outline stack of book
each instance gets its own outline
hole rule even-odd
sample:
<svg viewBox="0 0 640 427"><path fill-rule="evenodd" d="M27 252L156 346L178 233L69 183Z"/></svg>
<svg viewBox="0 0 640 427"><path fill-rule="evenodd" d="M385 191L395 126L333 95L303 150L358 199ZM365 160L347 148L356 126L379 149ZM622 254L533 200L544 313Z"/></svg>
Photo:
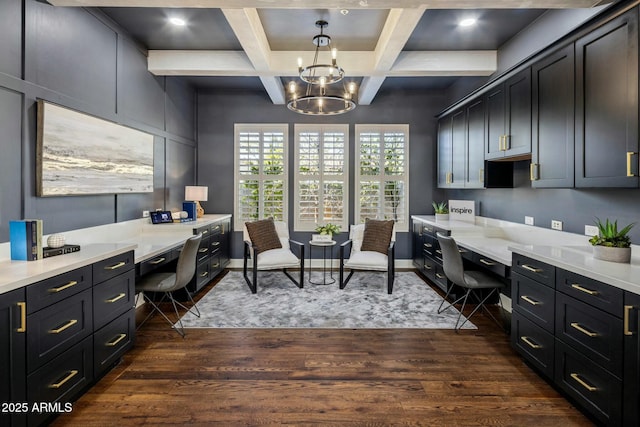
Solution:
<svg viewBox="0 0 640 427"><path fill-rule="evenodd" d="M43 259L42 233L43 224L42 220L36 219L19 220L9 221L9 230L11 257L12 260L25 260L29 261Z"/></svg>

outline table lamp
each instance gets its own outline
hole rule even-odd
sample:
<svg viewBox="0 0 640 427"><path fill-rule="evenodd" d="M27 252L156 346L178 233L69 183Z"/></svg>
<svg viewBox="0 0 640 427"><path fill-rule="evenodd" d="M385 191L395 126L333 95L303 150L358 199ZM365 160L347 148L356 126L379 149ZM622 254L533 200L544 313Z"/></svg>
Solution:
<svg viewBox="0 0 640 427"><path fill-rule="evenodd" d="M204 214L204 210L200 204L200 201L208 201L208 186L185 186L185 200L192 201L196 202L197 218L201 218Z"/></svg>

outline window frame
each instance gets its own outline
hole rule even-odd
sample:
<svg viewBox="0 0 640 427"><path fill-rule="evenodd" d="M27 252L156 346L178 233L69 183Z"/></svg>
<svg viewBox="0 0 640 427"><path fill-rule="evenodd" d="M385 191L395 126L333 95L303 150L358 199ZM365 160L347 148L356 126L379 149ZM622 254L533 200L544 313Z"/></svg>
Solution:
<svg viewBox="0 0 640 427"><path fill-rule="evenodd" d="M395 230L398 232L409 232L409 226L409 150L410 146L409 133L410 129L408 124L355 124L355 147L354 176L355 180L354 191L355 195L354 200L354 219L355 223L361 223L361 206L360 202L361 188L362 181L378 181L380 185L381 196L380 200L383 201L378 209L378 219L384 212L384 182L392 180L395 181L402 181L404 186L403 201L404 211L396 225ZM404 133L404 169L402 175L386 175L384 165L384 133ZM376 132L381 133L382 139L380 154L380 174L374 175L365 175L361 174L361 169L362 143L361 134Z"/></svg>

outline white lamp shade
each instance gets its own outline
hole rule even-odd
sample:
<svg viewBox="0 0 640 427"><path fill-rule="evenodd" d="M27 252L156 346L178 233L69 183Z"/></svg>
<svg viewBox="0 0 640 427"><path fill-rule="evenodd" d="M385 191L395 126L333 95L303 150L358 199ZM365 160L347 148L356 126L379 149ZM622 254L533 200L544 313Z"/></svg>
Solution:
<svg viewBox="0 0 640 427"><path fill-rule="evenodd" d="M196 201L208 201L208 186L185 186L185 200Z"/></svg>

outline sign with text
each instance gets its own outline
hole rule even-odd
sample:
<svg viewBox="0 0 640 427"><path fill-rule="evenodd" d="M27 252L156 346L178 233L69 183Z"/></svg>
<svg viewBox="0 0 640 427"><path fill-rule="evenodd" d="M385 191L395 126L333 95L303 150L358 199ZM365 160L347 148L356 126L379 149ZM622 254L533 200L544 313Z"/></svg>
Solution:
<svg viewBox="0 0 640 427"><path fill-rule="evenodd" d="M475 201L471 200L449 200L449 219L453 220L471 222L475 222Z"/></svg>

